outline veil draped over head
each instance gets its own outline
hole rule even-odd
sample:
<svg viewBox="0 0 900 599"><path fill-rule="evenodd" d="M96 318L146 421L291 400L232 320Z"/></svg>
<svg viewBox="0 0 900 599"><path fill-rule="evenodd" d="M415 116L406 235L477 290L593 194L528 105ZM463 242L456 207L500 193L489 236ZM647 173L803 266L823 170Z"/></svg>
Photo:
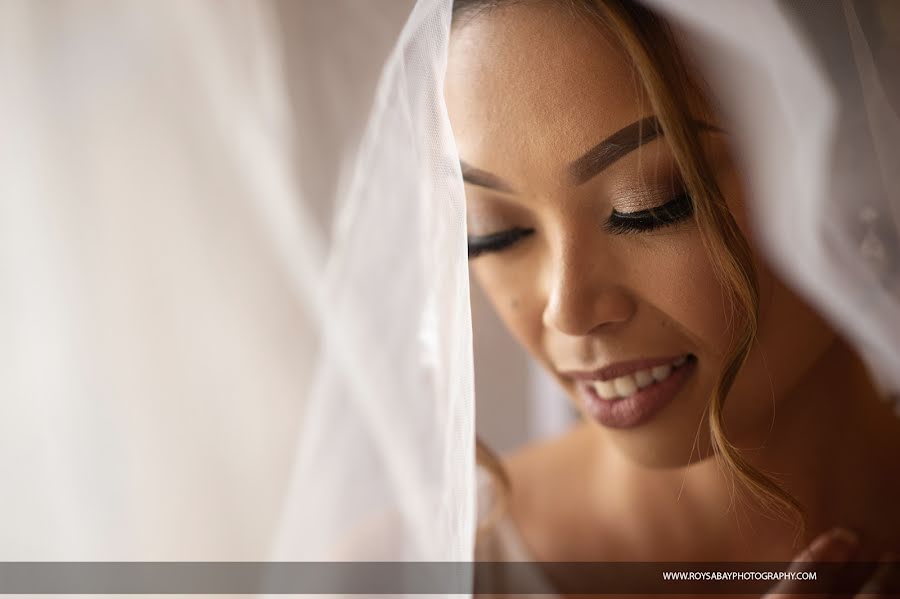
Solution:
<svg viewBox="0 0 900 599"><path fill-rule="evenodd" d="M9 0L0 3L0 475L0 555L4 561L99 560L397 560L462 561L471 559L475 527L474 398L463 186L442 92L452 1L355 2L229 1L74 1L49 4ZM673 21L730 121L748 180L754 231L772 264L855 344L886 391L900 387L900 6L893 1L643 0Z"/></svg>
<svg viewBox="0 0 900 599"><path fill-rule="evenodd" d="M888 395L900 389L900 134L900 7L890 0L767 1L763 2L644 0L672 20L692 50L728 118L750 186L749 211L762 248L787 281L804 294L865 356L875 377Z"/></svg>

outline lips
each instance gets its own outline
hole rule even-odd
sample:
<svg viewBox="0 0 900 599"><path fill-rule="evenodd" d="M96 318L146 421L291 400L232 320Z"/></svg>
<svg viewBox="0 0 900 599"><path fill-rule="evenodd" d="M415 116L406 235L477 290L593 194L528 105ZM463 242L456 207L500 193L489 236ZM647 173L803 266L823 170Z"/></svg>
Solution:
<svg viewBox="0 0 900 599"><path fill-rule="evenodd" d="M611 368L603 372L607 379L582 377L577 381L577 387L588 411L599 423L612 428L630 428L638 426L648 421L665 406L672 401L696 369L696 357L689 355L672 358L667 362L656 361L656 365L648 368L649 361L643 361L642 368L633 368L639 362L628 362L628 372L618 364L618 371ZM609 376L612 372L625 373L613 378ZM647 381L648 372L653 381Z"/></svg>
<svg viewBox="0 0 900 599"><path fill-rule="evenodd" d="M588 380L601 398L610 400L627 397L639 390L665 380L686 363L689 355L683 355L669 362L636 370L630 373L619 375L612 379L600 380Z"/></svg>
<svg viewBox="0 0 900 599"><path fill-rule="evenodd" d="M594 380L607 381L622 376L630 374L643 369L651 369L655 367L673 363L677 360L690 356L692 354L680 354L671 356L658 358L649 358L626 361L615 363L596 370L588 371L566 371L561 374L577 380Z"/></svg>

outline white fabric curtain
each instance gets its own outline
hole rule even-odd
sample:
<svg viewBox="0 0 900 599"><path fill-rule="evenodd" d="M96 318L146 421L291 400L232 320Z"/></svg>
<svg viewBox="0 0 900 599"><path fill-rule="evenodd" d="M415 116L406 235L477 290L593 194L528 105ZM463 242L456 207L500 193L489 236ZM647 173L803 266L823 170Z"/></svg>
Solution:
<svg viewBox="0 0 900 599"><path fill-rule="evenodd" d="M475 513L473 376L463 194L458 162L441 95L451 0L386 2L259 0L77 1L47 3L0 1L0 495L0 560L470 560ZM896 3L681 0L645 0L672 18L684 32L732 123L750 179L755 227L773 263L860 347L885 385L900 387L900 295L897 234L900 203Z"/></svg>
<svg viewBox="0 0 900 599"><path fill-rule="evenodd" d="M464 198L458 160L441 95L451 4L441 0L416 3L384 65L359 148L340 180L335 199L338 206L329 259L323 272L322 303L318 316L322 337L304 430L298 437L298 456L280 532L277 559L456 561L471 559L474 530L474 422L471 324L465 238ZM379 10L374 5L355 17L357 27L368 27L366 12Z"/></svg>
<svg viewBox="0 0 900 599"><path fill-rule="evenodd" d="M183 0L42 2L0 2L0 397L0 560L467 560L474 532L474 440L472 366L463 194L454 146L440 96L450 12L448 1L393 3Z"/></svg>

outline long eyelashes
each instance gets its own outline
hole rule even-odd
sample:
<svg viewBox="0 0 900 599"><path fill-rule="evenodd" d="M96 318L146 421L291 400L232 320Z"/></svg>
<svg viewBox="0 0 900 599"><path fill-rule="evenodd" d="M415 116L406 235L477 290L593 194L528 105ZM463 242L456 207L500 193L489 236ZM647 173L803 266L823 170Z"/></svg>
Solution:
<svg viewBox="0 0 900 599"><path fill-rule="evenodd" d="M613 234L641 233L656 230L685 220L693 216L694 208L692 198L685 192L680 194L662 206L655 208L629 213L621 213L613 211L609 219L603 226L606 231ZM468 237L468 257L472 259L486 253L498 252L509 247L524 238L534 233L534 228L514 228L488 235Z"/></svg>
<svg viewBox="0 0 900 599"><path fill-rule="evenodd" d="M614 211L604 226L606 231L617 234L652 231L684 220L692 216L694 209L693 202L689 194L684 192L660 207L631 213L619 213Z"/></svg>
<svg viewBox="0 0 900 599"><path fill-rule="evenodd" d="M482 236L468 236L468 258L474 258L484 253L499 251L513 244L521 239L534 233L534 229L520 228L516 228Z"/></svg>

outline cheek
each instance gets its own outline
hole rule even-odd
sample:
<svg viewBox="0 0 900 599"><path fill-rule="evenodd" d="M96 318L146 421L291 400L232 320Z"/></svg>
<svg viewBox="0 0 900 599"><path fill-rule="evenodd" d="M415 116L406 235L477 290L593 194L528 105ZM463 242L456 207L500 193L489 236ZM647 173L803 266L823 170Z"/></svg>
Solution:
<svg viewBox="0 0 900 599"><path fill-rule="evenodd" d="M653 352L655 348L677 348L692 352L713 368L729 344L726 308L723 291L716 278L699 235L693 226L645 239L622 237L605 249L616 255L609 258L612 263L628 266L597 284L615 286L629 295L637 308L624 329L625 333L617 350ZM549 295L538 282L547 279L539 265L551 267L546 260L524 255L521 261L503 262L487 257L472 263L471 272L514 337L541 362L548 364L548 353L571 347L572 338L545 327L543 317Z"/></svg>
<svg viewBox="0 0 900 599"><path fill-rule="evenodd" d="M728 318L724 291L717 279L699 234L693 226L667 238L663 242L654 243L640 262L642 266L629 286L639 294L639 301L649 309L658 313L661 328L675 327L679 336L686 339L691 347L687 348L707 365L719 359L728 343Z"/></svg>
<svg viewBox="0 0 900 599"><path fill-rule="evenodd" d="M835 339L834 332L815 310L783 283L771 269L756 248L737 173L733 171L719 180L736 222L750 246L759 284L759 317L756 342L746 362L738 374L730 392L726 412L729 429L740 435L758 431L745 442L760 443L770 426L773 407L784 401L786 397Z"/></svg>
<svg viewBox="0 0 900 599"><path fill-rule="evenodd" d="M752 420L753 415L762 419L770 419L772 406L782 403L801 380L834 341L835 333L816 311L777 278L762 261L756 260L760 284L760 312L756 343L745 365L739 373L732 392L735 405L734 411L742 413L734 419Z"/></svg>
<svg viewBox="0 0 900 599"><path fill-rule="evenodd" d="M470 270L473 278L477 281L502 321L516 340L541 362L548 363L542 345L542 322L543 304L540 291L534 283L538 279L536 268L525 263L512 266L500 264L489 255L471 263Z"/></svg>

